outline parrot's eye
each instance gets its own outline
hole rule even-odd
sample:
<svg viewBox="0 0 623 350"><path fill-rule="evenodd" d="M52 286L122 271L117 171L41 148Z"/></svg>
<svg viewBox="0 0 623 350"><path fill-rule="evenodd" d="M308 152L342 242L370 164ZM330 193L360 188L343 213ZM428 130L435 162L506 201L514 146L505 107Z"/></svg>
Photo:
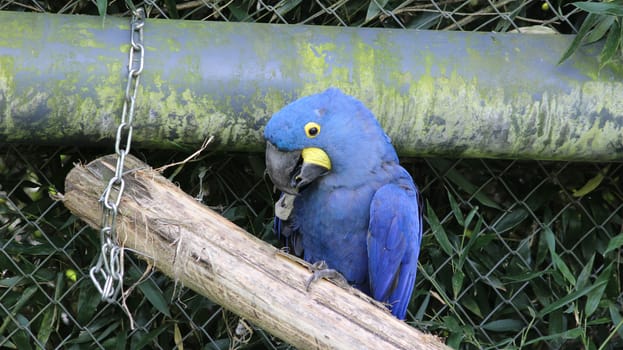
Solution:
<svg viewBox="0 0 623 350"><path fill-rule="evenodd" d="M314 122L310 122L305 125L305 132L307 137L312 138L316 137L319 134L320 130L320 125Z"/></svg>

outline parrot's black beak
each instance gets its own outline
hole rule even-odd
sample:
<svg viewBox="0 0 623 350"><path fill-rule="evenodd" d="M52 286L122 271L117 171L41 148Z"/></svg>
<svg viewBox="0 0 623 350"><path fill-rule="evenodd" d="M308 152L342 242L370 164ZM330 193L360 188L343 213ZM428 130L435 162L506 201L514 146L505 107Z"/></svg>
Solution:
<svg viewBox="0 0 623 350"><path fill-rule="evenodd" d="M266 151L266 166L268 174L275 186L283 192L294 195L299 193L304 187L312 182L319 177L328 173L331 168L329 159L324 152L316 148L296 151L284 152L277 149L271 142L267 142ZM320 153L321 162L316 161ZM305 158L310 158L311 160Z"/></svg>

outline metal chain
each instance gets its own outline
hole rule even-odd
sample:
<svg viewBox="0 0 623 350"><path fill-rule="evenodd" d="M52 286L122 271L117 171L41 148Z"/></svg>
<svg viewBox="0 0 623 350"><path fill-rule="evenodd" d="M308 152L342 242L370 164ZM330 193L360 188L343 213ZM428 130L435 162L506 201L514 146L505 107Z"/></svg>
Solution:
<svg viewBox="0 0 623 350"><path fill-rule="evenodd" d="M143 29L145 22L145 12L142 7L134 11L131 20L131 35L128 65L128 74L121 120L116 132L115 151L118 157L114 176L110 180L100 199L103 213L100 233L101 247L101 252L97 262L90 270L91 279L104 301L111 303L115 302L122 285L124 272L123 259L123 248L118 245L115 224L118 212L118 208L125 186L123 175L125 157L130 151L132 136L134 111L137 92L144 63Z"/></svg>

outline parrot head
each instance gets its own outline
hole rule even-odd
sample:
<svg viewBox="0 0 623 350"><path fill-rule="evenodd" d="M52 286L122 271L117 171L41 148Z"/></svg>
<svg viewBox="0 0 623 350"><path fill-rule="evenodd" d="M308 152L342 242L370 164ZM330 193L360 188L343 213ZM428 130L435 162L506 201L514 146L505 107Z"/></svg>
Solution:
<svg viewBox="0 0 623 350"><path fill-rule="evenodd" d="M363 104L352 97L344 94L338 88L331 88L323 92L302 98L288 105L271 117L264 130L264 137L267 141L266 156L267 171L275 186L285 193L296 194L318 178L335 173L352 176L348 181L357 181L357 171L362 172L375 167L372 160L385 158L398 159L389 139L373 115Z"/></svg>

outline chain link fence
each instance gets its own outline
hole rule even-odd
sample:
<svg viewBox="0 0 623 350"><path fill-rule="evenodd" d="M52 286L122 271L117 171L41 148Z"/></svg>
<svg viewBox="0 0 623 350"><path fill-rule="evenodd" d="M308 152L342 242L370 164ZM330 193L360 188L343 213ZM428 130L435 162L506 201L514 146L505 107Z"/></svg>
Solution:
<svg viewBox="0 0 623 350"><path fill-rule="evenodd" d="M615 349L623 347L622 237L623 229L623 163L606 164L532 161L427 158L402 160L404 165L413 175L424 196L425 233L416 285L406 322L421 330L438 335L454 348L520 348ZM117 304L103 303L88 274L100 252L99 233L72 215L54 198L64 191L64 178L74 163L87 162L113 150L112 140L109 149L0 144L0 347L18 349L142 349L282 349L290 346L169 279L129 253L124 255L125 276L123 297ZM584 17L565 1L442 1L318 1L207 1L158 0L134 4L145 7L150 18L159 18L449 30L507 31L540 24L564 33L575 33ZM187 164L168 169L164 174L188 193L263 240L280 245L271 230L275 194L264 174L263 154L226 155L208 153ZM0 10L87 14L97 14L97 3L80 0L64 1L34 1L0 0ZM155 168L184 159L186 154L153 150L133 150L134 154ZM129 16L125 2L106 2L108 14Z"/></svg>

